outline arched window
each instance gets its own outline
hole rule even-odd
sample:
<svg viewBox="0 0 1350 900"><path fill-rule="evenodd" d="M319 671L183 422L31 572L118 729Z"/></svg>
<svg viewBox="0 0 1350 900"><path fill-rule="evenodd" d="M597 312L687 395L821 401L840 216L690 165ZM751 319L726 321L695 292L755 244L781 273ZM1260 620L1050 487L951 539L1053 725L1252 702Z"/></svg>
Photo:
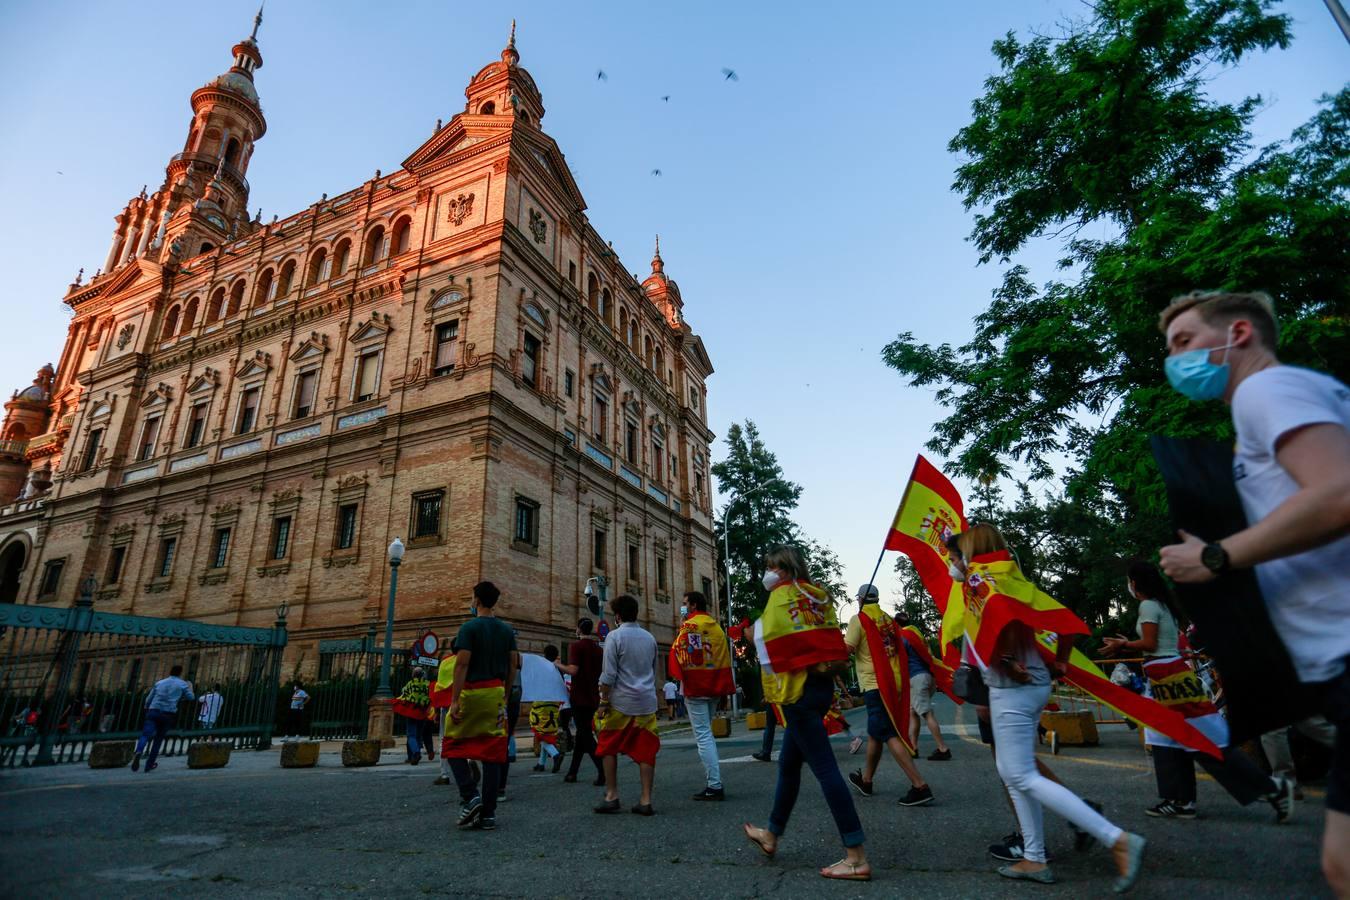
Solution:
<svg viewBox="0 0 1350 900"><path fill-rule="evenodd" d="M274 296L283 298L291 292L293 286L296 263L294 259L288 261L283 265Z"/></svg>
<svg viewBox="0 0 1350 900"><path fill-rule="evenodd" d="M608 323L610 320L611 298L609 290L606 288L601 290L599 302L597 308L597 313L602 320Z"/></svg>
<svg viewBox="0 0 1350 900"><path fill-rule="evenodd" d="M225 300L225 287L219 287L212 294L208 303L205 321L209 324L219 319L221 315Z"/></svg>
<svg viewBox="0 0 1350 900"><path fill-rule="evenodd" d="M620 307L619 312L619 326L620 336L625 335L630 333L632 323L625 308Z"/></svg>
<svg viewBox="0 0 1350 900"><path fill-rule="evenodd" d="M252 303L255 308L271 301L276 284L272 270L267 268L262 274L257 283Z"/></svg>
<svg viewBox="0 0 1350 900"><path fill-rule="evenodd" d="M245 289L245 281L241 278L232 285L226 312L226 316L232 316L237 314L241 310Z"/></svg>
<svg viewBox="0 0 1350 900"><path fill-rule="evenodd" d="M310 261L306 284L313 285L326 280L328 272L328 260L326 250L322 248L315 252Z"/></svg>
<svg viewBox="0 0 1350 900"><path fill-rule="evenodd" d="M214 249L214 245L209 242L203 242L200 247L199 254L203 254L209 252Z"/></svg>
<svg viewBox="0 0 1350 900"><path fill-rule="evenodd" d="M230 167L237 167L239 158L241 145L237 138L231 138L228 143L225 153L225 164Z"/></svg>
<svg viewBox="0 0 1350 900"><path fill-rule="evenodd" d="M637 353L637 338L636 319L628 321L621 329L621 335L627 346L635 353Z"/></svg>
<svg viewBox="0 0 1350 900"><path fill-rule="evenodd" d="M383 259L385 255L385 231L383 226L377 226L368 234L363 251L362 264L369 265Z"/></svg>
<svg viewBox="0 0 1350 900"><path fill-rule="evenodd" d="M592 310L596 312L599 299L599 284L596 276L593 272L588 274L587 279L587 301Z"/></svg>
<svg viewBox="0 0 1350 900"><path fill-rule="evenodd" d="M528 113L522 110L518 114L519 119L523 122L527 124L531 121Z"/></svg>
<svg viewBox="0 0 1350 900"><path fill-rule="evenodd" d="M411 228L411 219L405 216L397 221L393 227L391 255L396 256L405 252L410 248Z"/></svg>
<svg viewBox="0 0 1350 900"><path fill-rule="evenodd" d="M189 333L195 325L199 309L199 302L198 298L194 297L188 303L184 310L182 317L182 323L180 333L185 334Z"/></svg>
<svg viewBox="0 0 1350 900"><path fill-rule="evenodd" d="M666 381L666 374L663 350L658 347L655 352L654 363L656 373L659 380Z"/></svg>
<svg viewBox="0 0 1350 900"><path fill-rule="evenodd" d="M484 115L490 115L495 114L495 103L492 101L488 101L480 105L479 114Z"/></svg>
<svg viewBox="0 0 1350 900"><path fill-rule="evenodd" d="M345 273L349 264L351 245L350 239L343 239L337 246L334 252L334 257L333 272L334 276L339 276Z"/></svg>
<svg viewBox="0 0 1350 900"><path fill-rule="evenodd" d="M161 341L171 339L175 336L180 315L180 307L175 304L169 311L165 318L161 334Z"/></svg>
<svg viewBox="0 0 1350 900"><path fill-rule="evenodd" d="M644 360L646 365L650 370L653 366L654 358L654 350L653 343L650 336L644 338Z"/></svg>
<svg viewBox="0 0 1350 900"><path fill-rule="evenodd" d="M185 148L185 152L193 152L196 148L200 131L196 128L193 128L190 133L187 144Z"/></svg>

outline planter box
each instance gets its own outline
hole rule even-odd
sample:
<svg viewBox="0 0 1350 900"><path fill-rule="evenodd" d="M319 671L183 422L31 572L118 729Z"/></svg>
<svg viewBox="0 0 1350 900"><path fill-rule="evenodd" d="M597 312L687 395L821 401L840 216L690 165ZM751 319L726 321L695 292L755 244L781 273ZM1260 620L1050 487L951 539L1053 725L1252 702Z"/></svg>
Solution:
<svg viewBox="0 0 1350 900"><path fill-rule="evenodd" d="M90 768L98 769L125 768L131 763L134 753L135 741L101 741L93 744L88 757L88 764Z"/></svg>
<svg viewBox="0 0 1350 900"><path fill-rule="evenodd" d="M731 723L729 718L725 716L715 716L711 722L713 736L716 738L724 738L729 737L731 730Z"/></svg>
<svg viewBox="0 0 1350 900"><path fill-rule="evenodd" d="M748 730L753 731L765 730L766 726L767 715L764 711L748 712L746 718L746 725Z"/></svg>
<svg viewBox="0 0 1350 900"><path fill-rule="evenodd" d="M188 749L187 759L188 769L208 769L225 767L229 761L232 747L229 743L213 741L191 743Z"/></svg>
<svg viewBox="0 0 1350 900"><path fill-rule="evenodd" d="M1072 712L1042 712L1041 725L1048 730L1055 732L1059 745L1097 745L1099 741L1096 725L1092 713L1088 709Z"/></svg>
<svg viewBox="0 0 1350 900"><path fill-rule="evenodd" d="M364 767L378 765L381 751L381 742L378 738L367 740L353 740L344 742L341 756L343 767Z"/></svg>
<svg viewBox="0 0 1350 900"><path fill-rule="evenodd" d="M281 749L280 764L282 768L308 768L316 766L319 757L320 743L316 741L283 742Z"/></svg>

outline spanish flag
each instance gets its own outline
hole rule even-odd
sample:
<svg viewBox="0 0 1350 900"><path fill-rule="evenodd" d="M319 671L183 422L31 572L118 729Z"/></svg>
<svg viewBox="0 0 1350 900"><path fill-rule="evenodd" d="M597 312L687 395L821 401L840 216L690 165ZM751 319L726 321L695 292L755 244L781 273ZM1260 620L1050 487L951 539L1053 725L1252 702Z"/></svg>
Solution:
<svg viewBox="0 0 1350 900"><path fill-rule="evenodd" d="M558 721L561 704L557 702L538 701L530 703L529 724L538 742L557 745Z"/></svg>
<svg viewBox="0 0 1350 900"><path fill-rule="evenodd" d="M1080 618L1025 578L1008 551L1000 551L975 557L967 562L967 576L964 586L964 632L980 659L993 661L998 636L1006 626L1015 621L1027 625L1034 631L1044 631L1062 635L1089 634L1090 630Z"/></svg>
<svg viewBox="0 0 1350 900"><path fill-rule="evenodd" d="M842 709L840 692L836 687L830 707L823 718L823 722L827 736L830 736L847 731L850 727Z"/></svg>
<svg viewBox="0 0 1350 900"><path fill-rule="evenodd" d="M442 757L449 759L457 758L478 760L484 762L503 763L507 762L508 746L506 705L504 683L498 679L465 683L458 701L458 720L447 716L444 726L442 746Z"/></svg>
<svg viewBox="0 0 1350 900"><path fill-rule="evenodd" d="M691 612L685 619L672 645L668 662L668 672L671 678L682 681L684 696L694 698L710 698L728 696L735 692L731 669L729 646L726 634L712 617L705 612Z"/></svg>
<svg viewBox="0 0 1350 900"><path fill-rule="evenodd" d="M395 699L392 705L395 713L406 718L417 720L424 720L431 717L429 709L429 684L425 678L415 678L408 681L403 688L399 697Z"/></svg>
<svg viewBox="0 0 1350 900"><path fill-rule="evenodd" d="M1182 716L1193 726L1220 747L1228 746L1230 737L1228 721L1211 700L1200 677L1181 656L1148 660L1142 667L1148 683L1148 695L1153 701ZM1145 742L1151 745L1174 746L1177 739L1150 727L1145 736Z"/></svg>
<svg viewBox="0 0 1350 900"><path fill-rule="evenodd" d="M901 741L912 754L914 749L909 740L909 721L910 707L907 659L904 642L894 621L875 603L864 604L859 613L859 619L866 641L881 701Z"/></svg>
<svg viewBox="0 0 1350 900"><path fill-rule="evenodd" d="M766 701L790 705L800 699L809 669L819 664L848 660L849 656L832 602L824 590L807 582L787 582L774 588L759 619L755 623L755 640Z"/></svg>
<svg viewBox="0 0 1350 900"><path fill-rule="evenodd" d="M908 652L917 654L928 668L933 677L935 686L956 703L963 704L964 700L956 696L953 691L953 668L933 657L925 637L917 627L911 625L901 629L901 635L908 646Z"/></svg>
<svg viewBox="0 0 1350 900"><path fill-rule="evenodd" d="M655 713L635 716L626 715L606 705L596 712L594 719L597 747L595 753L596 757L626 755L639 764L654 765L661 743L657 728L657 718Z"/></svg>
<svg viewBox="0 0 1350 900"><path fill-rule="evenodd" d="M961 636L964 613L960 585L954 582L948 571L950 556L946 543L949 538L968 529L962 498L952 483L923 456L919 455L885 543L885 549L903 552L913 563L922 582L936 603L942 618L940 644L944 660L951 657L954 668L957 649L954 642Z"/></svg>
<svg viewBox="0 0 1350 900"><path fill-rule="evenodd" d="M436 681L430 684L428 698L432 708L448 708L453 700L453 691L454 673L457 661L457 656L452 654L440 662Z"/></svg>

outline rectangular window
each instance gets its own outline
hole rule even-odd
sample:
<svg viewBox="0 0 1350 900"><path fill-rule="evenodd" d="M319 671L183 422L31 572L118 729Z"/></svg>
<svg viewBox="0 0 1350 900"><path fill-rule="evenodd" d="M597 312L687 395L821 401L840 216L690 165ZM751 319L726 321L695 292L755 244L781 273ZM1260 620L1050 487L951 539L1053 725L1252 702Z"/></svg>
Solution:
<svg viewBox="0 0 1350 900"><path fill-rule="evenodd" d="M257 421L257 416L261 393L261 387L249 387L242 392L240 398L240 408L236 430L236 434L245 434L253 431Z"/></svg>
<svg viewBox="0 0 1350 900"><path fill-rule="evenodd" d="M604 571L606 567L607 552L606 547L607 534L604 530L596 529L593 536L593 568L599 570Z"/></svg>
<svg viewBox="0 0 1350 900"><path fill-rule="evenodd" d="M177 537L172 537L161 540L159 559L157 569L158 577L163 578L169 577L172 571L172 567L176 552Z"/></svg>
<svg viewBox="0 0 1350 900"><path fill-rule="evenodd" d="M568 261L568 276L569 282L575 285L577 280L577 269L575 261Z"/></svg>
<svg viewBox="0 0 1350 900"><path fill-rule="evenodd" d="M541 346L539 340L526 333L523 344L522 379L531 388L538 388L538 369L540 350Z"/></svg>
<svg viewBox="0 0 1350 900"><path fill-rule="evenodd" d="M119 583L124 566L127 549L124 545L112 548L105 580L110 585Z"/></svg>
<svg viewBox="0 0 1350 900"><path fill-rule="evenodd" d="M317 388L318 369L302 372L298 375L295 388L295 403L293 415L296 419L313 415Z"/></svg>
<svg viewBox="0 0 1350 900"><path fill-rule="evenodd" d="M271 555L272 560L281 560L286 558L289 551L292 519L289 515L274 519Z"/></svg>
<svg viewBox="0 0 1350 900"><path fill-rule="evenodd" d="M355 400L360 401L369 400L377 396L379 377L380 352L376 351L363 354L357 358L355 381Z"/></svg>
<svg viewBox="0 0 1350 900"><path fill-rule="evenodd" d="M640 550L635 544L629 544L627 548L627 580L631 583L635 583L639 581Z"/></svg>
<svg viewBox="0 0 1350 900"><path fill-rule="evenodd" d="M714 596L713 587L713 583L711 579L706 577L701 578L702 594L711 601Z"/></svg>
<svg viewBox="0 0 1350 900"><path fill-rule="evenodd" d="M564 393L567 398L574 398L575 388L575 374L570 370L566 370L564 377Z"/></svg>
<svg viewBox="0 0 1350 900"><path fill-rule="evenodd" d="M515 542L527 544L533 547L538 547L538 533L537 529L539 505L529 499L516 497L514 534L513 538Z"/></svg>
<svg viewBox="0 0 1350 900"><path fill-rule="evenodd" d="M452 372L456 366L457 356L458 330L459 326L458 320L453 320L437 326L435 334L435 343L433 369L433 375L442 375Z"/></svg>
<svg viewBox="0 0 1350 900"><path fill-rule="evenodd" d="M413 496L413 522L412 535L413 539L438 537L441 532L441 527L443 491L437 491Z"/></svg>
<svg viewBox="0 0 1350 900"><path fill-rule="evenodd" d="M338 510L336 539L335 543L336 549L348 549L354 546L359 506L355 503L341 505Z"/></svg>
<svg viewBox="0 0 1350 900"><path fill-rule="evenodd" d="M653 451L651 464L653 476L657 482L663 482L665 473L665 457L663 445L659 439L653 438L652 447Z"/></svg>
<svg viewBox="0 0 1350 900"><path fill-rule="evenodd" d="M625 424L625 434L624 451L625 457L630 464L636 465L638 461L638 426L630 421Z"/></svg>
<svg viewBox="0 0 1350 900"><path fill-rule="evenodd" d="M699 392L696 386L691 385L689 389L690 407L696 411L699 409Z"/></svg>
<svg viewBox="0 0 1350 900"><path fill-rule="evenodd" d="M44 571L38 594L45 597L56 593L61 575L65 564L64 560L47 561Z"/></svg>
<svg viewBox="0 0 1350 900"><path fill-rule="evenodd" d="M103 429L92 429L87 438L84 457L79 471L89 471L96 464L103 434Z"/></svg>
<svg viewBox="0 0 1350 900"><path fill-rule="evenodd" d="M597 393L593 401L593 435L596 440L602 443L606 443L608 406L607 399Z"/></svg>
<svg viewBox="0 0 1350 900"><path fill-rule="evenodd" d="M141 437L136 456L137 460L147 460L153 456L162 419L162 416L154 416L145 420L142 430Z"/></svg>
<svg viewBox="0 0 1350 900"><path fill-rule="evenodd" d="M665 557L661 556L657 556L656 561L656 568L657 590L663 592L667 591L667 561Z"/></svg>
<svg viewBox="0 0 1350 900"><path fill-rule="evenodd" d="M704 494L704 478L702 470L696 469L694 473L695 483L695 494L700 497Z"/></svg>
<svg viewBox="0 0 1350 900"><path fill-rule="evenodd" d="M226 564L231 535L231 528L217 528L213 545L211 568L223 568Z"/></svg>
<svg viewBox="0 0 1350 900"><path fill-rule="evenodd" d="M202 441L204 436L208 411L208 403L197 403L190 408L186 439L184 448L192 448L198 446Z"/></svg>

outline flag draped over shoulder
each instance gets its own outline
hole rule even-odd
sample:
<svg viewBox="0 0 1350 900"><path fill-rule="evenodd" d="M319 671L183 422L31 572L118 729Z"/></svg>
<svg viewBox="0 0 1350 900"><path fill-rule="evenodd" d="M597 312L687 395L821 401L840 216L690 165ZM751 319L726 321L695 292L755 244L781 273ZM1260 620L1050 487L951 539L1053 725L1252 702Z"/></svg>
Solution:
<svg viewBox="0 0 1350 900"><path fill-rule="evenodd" d="M596 757L624 754L639 764L654 765L661 743L657 728L657 718L655 714L631 716L617 711L611 706L605 706L596 712L593 720L597 742Z"/></svg>
<svg viewBox="0 0 1350 900"><path fill-rule="evenodd" d="M914 750L908 738L910 706L907 658L904 641L894 621L875 603L864 604L859 613L859 620L867 645L877 683L879 696L896 732L907 749Z"/></svg>
<svg viewBox="0 0 1350 900"><path fill-rule="evenodd" d="M824 590L807 582L788 582L776 586L770 594L763 613L755 624L755 640L766 701L790 705L800 699L808 671L814 665L847 660L849 655L833 606Z"/></svg>
<svg viewBox="0 0 1350 900"><path fill-rule="evenodd" d="M982 660L994 660L996 642L1003 629L1012 622L1020 622L1035 631L1045 631L1057 634L1090 634L1090 629L1079 617L1025 578L1009 552L1000 551L975 557L968 561L964 593L963 627L966 638L973 643L975 651Z"/></svg>
<svg viewBox="0 0 1350 900"><path fill-rule="evenodd" d="M902 552L911 560L923 584L933 598L942 616L940 643L944 659L955 656L954 642L961 634L963 611L960 585L954 581L948 571L950 554L945 541L967 529L962 498L950 481L923 456L919 455L885 543L885 549Z"/></svg>
<svg viewBox="0 0 1350 900"><path fill-rule="evenodd" d="M964 704L964 700L955 695L953 689L953 668L942 661L934 658L922 633L917 627L911 625L902 628L900 632L908 647L908 651L919 656L931 673L936 687L958 704Z"/></svg>
<svg viewBox="0 0 1350 900"><path fill-rule="evenodd" d="M1229 723L1211 700L1197 672L1180 656L1148 660L1142 667L1148 683L1148 696L1159 705L1184 717L1187 722L1213 741L1220 748L1229 744ZM1177 746L1177 739L1154 728L1149 728L1144 738L1147 744L1160 746Z"/></svg>
<svg viewBox="0 0 1350 900"><path fill-rule="evenodd" d="M495 679L465 683L458 699L459 718L445 717L442 756L448 759L458 758L479 760L485 762L506 763L508 748L506 701L503 681Z"/></svg>
<svg viewBox="0 0 1350 900"><path fill-rule="evenodd" d="M529 724L535 736L541 743L556 744L558 737L560 703L548 701L536 701L531 703L529 715Z"/></svg>
<svg viewBox="0 0 1350 900"><path fill-rule="evenodd" d="M684 696L694 698L709 698L726 696L736 693L731 670L729 644L726 634L714 619L705 612L692 612L686 618L672 644L668 664L668 672L671 677L682 682Z"/></svg>
<svg viewBox="0 0 1350 900"><path fill-rule="evenodd" d="M392 704L393 710L397 715L416 720L424 720L430 718L429 684L425 678L415 678L408 681Z"/></svg>
<svg viewBox="0 0 1350 900"><path fill-rule="evenodd" d="M432 707L437 708L448 708L453 700L453 691L454 673L458 657L452 654L440 662L438 669L436 681L429 685L429 700Z"/></svg>

